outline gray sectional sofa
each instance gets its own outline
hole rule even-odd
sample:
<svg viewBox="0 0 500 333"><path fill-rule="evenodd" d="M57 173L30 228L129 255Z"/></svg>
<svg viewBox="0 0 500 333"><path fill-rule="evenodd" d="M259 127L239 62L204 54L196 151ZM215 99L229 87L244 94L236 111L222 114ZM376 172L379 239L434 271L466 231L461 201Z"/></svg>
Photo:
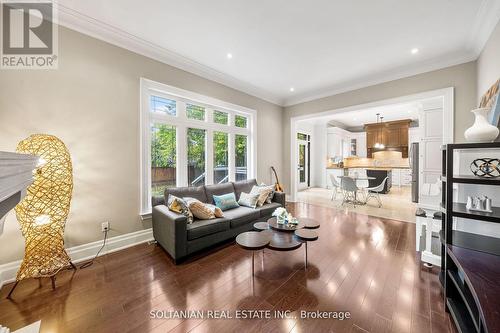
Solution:
<svg viewBox="0 0 500 333"><path fill-rule="evenodd" d="M168 252L173 259L177 263L189 255L233 238L240 233L251 230L255 222L267 220L276 208L285 206L285 194L276 192L273 198L273 202L254 209L246 207L240 207L224 211L224 217L208 220L195 220L192 224L187 224L187 218L180 214L170 211L165 204L169 194L179 197L193 197L203 202L213 204L213 195L220 195L234 192L238 201L241 192L250 192L253 186L258 184L254 178L250 180L197 187L170 188L165 191L164 197L153 198L152 224L154 237L158 244Z"/></svg>

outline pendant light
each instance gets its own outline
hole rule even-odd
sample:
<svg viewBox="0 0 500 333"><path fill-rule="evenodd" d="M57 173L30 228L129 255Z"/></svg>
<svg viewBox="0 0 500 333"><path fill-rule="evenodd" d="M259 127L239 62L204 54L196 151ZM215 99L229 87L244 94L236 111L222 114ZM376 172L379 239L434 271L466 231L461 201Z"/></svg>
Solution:
<svg viewBox="0 0 500 333"><path fill-rule="evenodd" d="M374 148L379 149L384 149L385 147L385 145L381 143L379 143L378 141L374 144ZM380 113L375 114L377 115L377 125L380 121L381 124L383 121L383 117L380 116Z"/></svg>

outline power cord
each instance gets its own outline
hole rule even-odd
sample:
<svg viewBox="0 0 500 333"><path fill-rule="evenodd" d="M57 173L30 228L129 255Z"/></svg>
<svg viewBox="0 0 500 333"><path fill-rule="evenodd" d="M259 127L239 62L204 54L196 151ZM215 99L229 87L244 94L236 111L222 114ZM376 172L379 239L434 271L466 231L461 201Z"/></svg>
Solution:
<svg viewBox="0 0 500 333"><path fill-rule="evenodd" d="M95 256L95 257L80 266L80 269L88 268L88 267L92 266L95 260L99 255L103 248L105 247L107 239L108 231L110 230L106 229L104 232L104 239L103 244Z"/></svg>

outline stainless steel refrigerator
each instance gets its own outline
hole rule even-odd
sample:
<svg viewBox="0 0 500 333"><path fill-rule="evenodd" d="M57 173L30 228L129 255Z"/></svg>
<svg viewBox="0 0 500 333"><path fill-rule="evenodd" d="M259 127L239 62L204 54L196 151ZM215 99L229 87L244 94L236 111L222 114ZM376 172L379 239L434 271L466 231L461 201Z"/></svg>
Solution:
<svg viewBox="0 0 500 333"><path fill-rule="evenodd" d="M411 172L412 179L411 184L412 202L418 203L419 193L419 143L412 143L410 147L409 155L409 161Z"/></svg>

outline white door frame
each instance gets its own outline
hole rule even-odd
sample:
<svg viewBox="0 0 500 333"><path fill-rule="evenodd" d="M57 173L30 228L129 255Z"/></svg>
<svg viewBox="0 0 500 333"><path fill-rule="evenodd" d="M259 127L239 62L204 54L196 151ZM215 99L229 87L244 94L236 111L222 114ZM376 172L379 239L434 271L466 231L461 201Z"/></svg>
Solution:
<svg viewBox="0 0 500 333"><path fill-rule="evenodd" d="M296 139L295 159L297 162L295 165L295 171L297 184L297 188L298 190L302 190L308 188L307 183L309 179L310 172L311 171L307 169L310 168L310 162L309 157L310 153L309 149L311 148L307 144L311 142L311 134L307 131L297 130L295 134L295 137L297 138L297 134L299 133L307 135L309 138L309 140L302 140ZM300 180L298 176L299 171L298 168L299 155L298 150L299 144L305 144L306 148L306 154L305 158L306 158L305 164L306 168L306 180L305 182L306 186L304 187L300 182Z"/></svg>
<svg viewBox="0 0 500 333"><path fill-rule="evenodd" d="M297 139L296 134L298 130L297 125L297 121L313 118L326 116L334 114L381 106L389 104L396 104L412 102L434 98L443 97L443 143L453 143L454 137L454 87L440 89L388 99L336 109L298 116L290 118L290 171L296 169L297 164L297 154L295 153L297 145ZM287 201L295 202L297 197L297 172L290 172L290 193L287 194Z"/></svg>

